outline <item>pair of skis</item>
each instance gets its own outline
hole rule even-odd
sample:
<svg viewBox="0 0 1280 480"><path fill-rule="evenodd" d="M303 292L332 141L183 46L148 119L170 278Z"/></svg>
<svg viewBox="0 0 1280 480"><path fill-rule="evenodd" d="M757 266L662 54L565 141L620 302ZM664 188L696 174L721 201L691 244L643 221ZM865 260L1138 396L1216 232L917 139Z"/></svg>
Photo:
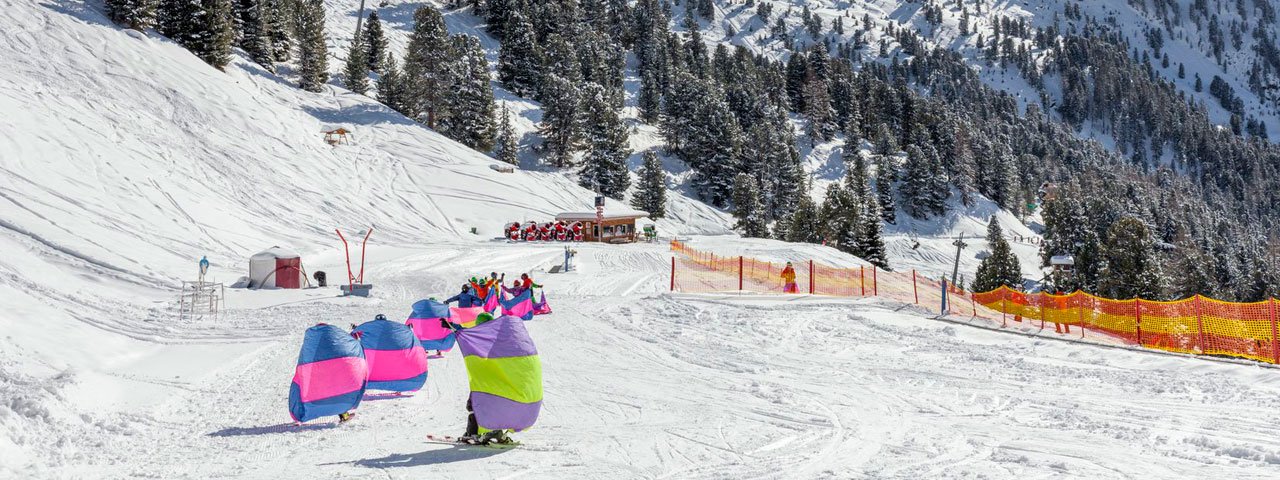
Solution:
<svg viewBox="0 0 1280 480"><path fill-rule="evenodd" d="M444 435L434 435L430 434L426 436L429 443L434 443L456 445L465 445L503 449L508 449L518 447L522 443L516 441L512 441L507 443L487 442L480 442L474 439Z"/></svg>

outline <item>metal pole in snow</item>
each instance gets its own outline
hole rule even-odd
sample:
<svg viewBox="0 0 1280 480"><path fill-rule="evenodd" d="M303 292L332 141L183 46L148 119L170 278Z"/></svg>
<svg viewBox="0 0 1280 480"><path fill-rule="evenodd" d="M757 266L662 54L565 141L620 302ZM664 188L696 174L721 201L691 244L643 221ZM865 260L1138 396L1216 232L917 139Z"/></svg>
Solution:
<svg viewBox="0 0 1280 480"><path fill-rule="evenodd" d="M670 291L674 291L675 284L675 280L676 260L675 256L671 256L671 264L670 287Z"/></svg>

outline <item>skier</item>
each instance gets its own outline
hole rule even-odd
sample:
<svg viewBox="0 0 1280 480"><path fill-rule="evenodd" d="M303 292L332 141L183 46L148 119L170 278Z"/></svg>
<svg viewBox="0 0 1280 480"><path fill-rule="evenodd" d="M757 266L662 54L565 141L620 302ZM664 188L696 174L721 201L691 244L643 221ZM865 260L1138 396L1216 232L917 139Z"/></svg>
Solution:
<svg viewBox="0 0 1280 480"><path fill-rule="evenodd" d="M465 308L483 305L483 300L474 293L470 284L463 284L460 293L445 300L444 303L447 304L454 302L458 302L458 307Z"/></svg>
<svg viewBox="0 0 1280 480"><path fill-rule="evenodd" d="M475 445L504 444L516 443L507 434L507 429L491 430L483 434L479 434L480 426L476 417L471 399L473 395L469 394L466 404L468 415L466 429L463 435L456 440L460 443L465 443ZM459 334L466 330L480 326L494 319L490 313L482 313L477 316L475 325L469 328L441 319L442 325L452 329Z"/></svg>
<svg viewBox="0 0 1280 480"><path fill-rule="evenodd" d="M796 282L796 273L791 262L787 262L784 269L782 270L781 275L784 285L783 289L784 293L798 293L798 288Z"/></svg>

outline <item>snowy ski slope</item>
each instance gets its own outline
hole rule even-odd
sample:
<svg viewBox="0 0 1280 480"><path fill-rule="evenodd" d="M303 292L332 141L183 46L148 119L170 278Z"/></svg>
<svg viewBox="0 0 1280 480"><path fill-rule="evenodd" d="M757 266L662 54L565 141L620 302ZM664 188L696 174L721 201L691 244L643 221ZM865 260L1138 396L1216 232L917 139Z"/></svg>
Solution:
<svg viewBox="0 0 1280 480"><path fill-rule="evenodd" d="M95 2L17 0L0 17L0 83L0 290L0 478L929 478L968 477L1183 478L1194 476L1271 479L1280 474L1276 371L1074 345L931 322L926 312L871 300L666 294L669 254L662 244L611 247L581 244L578 273L545 274L561 257L561 246L489 242L503 222L586 208L591 196L558 172L498 174L487 159L336 86L311 95L239 58L221 74L168 41L111 27ZM546 407L537 427L519 436L527 446L506 452L426 444L425 434L457 434L464 424L465 372L457 352L432 364L428 388L411 398L367 400L353 424L290 426L284 403L302 331L319 320L339 325L406 313L414 299L453 294L463 278L491 271L530 272L547 286L556 313L528 324L545 363ZM248 255L275 244L301 249L306 267L341 278L341 252L330 228L352 231L376 225L366 276L376 285L373 299L336 299L337 289L231 292L223 316L180 323L174 309L176 282L194 277L196 258L209 254L215 279L228 282L243 274ZM983 204L933 224L906 224L888 234L899 268L937 266L954 234L980 235L991 206ZM841 266L861 261L823 247L694 235L695 247L772 258L815 258ZM683 235L724 232L726 215L679 196L661 231ZM354 128L354 143L334 148L322 143L320 130L334 124ZM896 248L914 228L923 246ZM658 138L640 125L637 143ZM475 20L449 15L451 29ZM536 121L536 110L522 110L527 126Z"/></svg>

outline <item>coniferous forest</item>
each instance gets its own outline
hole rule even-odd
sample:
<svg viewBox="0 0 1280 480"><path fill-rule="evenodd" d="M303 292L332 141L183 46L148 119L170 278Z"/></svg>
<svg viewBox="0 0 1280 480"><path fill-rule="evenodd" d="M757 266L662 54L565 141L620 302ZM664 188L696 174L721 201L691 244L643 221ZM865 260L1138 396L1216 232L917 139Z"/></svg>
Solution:
<svg viewBox="0 0 1280 480"><path fill-rule="evenodd" d="M1246 302L1280 294L1280 267L1276 259L1280 206L1280 147L1268 141L1266 122L1248 113L1230 83L1216 77L1195 82L1232 114L1228 125L1213 124L1205 107L1156 70L1185 72L1163 49L1168 34L1156 28L1140 39L1127 38L1068 3L1048 27L1033 27L1019 19L992 17L993 29L975 32L985 2L925 2L924 17L932 23L944 6L962 9L961 31L982 46L982 61L1018 72L1042 97L1027 104L983 81L965 54L928 43L919 30L848 15L828 22L804 9L764 1L660 0L452 0L440 8L465 8L485 21L487 32L500 43L493 79L479 38L448 32L439 9L428 5L417 10L405 52L390 51L375 11L369 15L346 57L339 84L356 93L369 92L385 105L461 143L513 163L520 162L509 113L496 106L493 84L541 104L540 141L532 152L542 163L576 177L581 185L662 215L668 187L659 158L648 151L636 178L627 166L632 152L623 105L632 94L639 121L659 128L664 142L661 152L693 170L689 185L704 202L733 212L742 235L830 244L889 269L881 230L902 218L935 219L981 195L1018 215L1040 212L1044 223L1042 259L1068 253L1076 258L1075 274L1047 277L1047 291L1084 290L1109 297L1166 299L1198 294ZM324 36L324 3L317 0L106 0L109 15L124 28L157 30L216 68L225 68L235 46L269 71L288 61L299 88L318 92L331 82ZM1210 32L1209 48L1229 52L1251 34L1256 56L1248 87L1265 102L1274 102L1266 87L1280 70L1275 40L1275 13L1262 1L1248 26L1220 25L1212 2L1196 0L1187 15ZM781 55L702 38L719 6L749 9L786 49ZM813 192L800 154L805 145L842 141L846 174L821 192ZM994 259L973 285L976 289L1011 283L1020 273ZM861 40L871 28L885 29L897 47ZM1085 130L1106 132L1108 147L1089 138ZM1177 9L1177 2L1156 1L1155 9ZM802 30L785 28L793 18L801 18ZM628 93L628 77L638 86Z"/></svg>

